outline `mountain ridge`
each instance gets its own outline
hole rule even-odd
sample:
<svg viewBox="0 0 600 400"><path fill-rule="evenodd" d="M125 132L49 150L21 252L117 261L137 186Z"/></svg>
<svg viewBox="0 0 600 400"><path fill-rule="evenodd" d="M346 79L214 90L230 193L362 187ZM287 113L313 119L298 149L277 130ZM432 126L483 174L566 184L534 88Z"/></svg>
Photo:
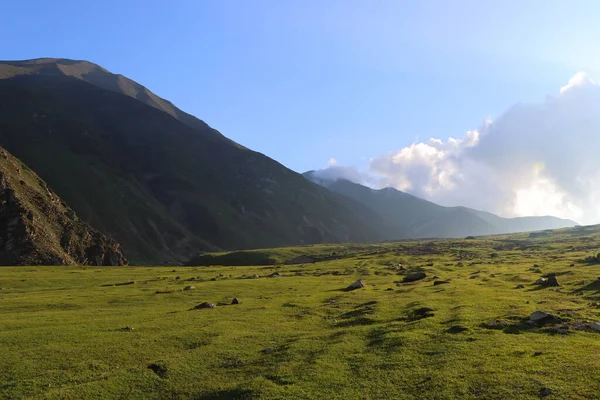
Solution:
<svg viewBox="0 0 600 400"><path fill-rule="evenodd" d="M351 208L360 206L347 201L341 203L338 195L312 183L268 157L208 133L198 135L198 130L162 111L121 93L104 89L86 81L62 74L33 73L0 78L0 143L34 169L91 225L119 240L133 263L181 262L203 250L238 249L329 242L359 242L380 240L381 236L364 219L353 214Z"/></svg>
<svg viewBox="0 0 600 400"><path fill-rule="evenodd" d="M398 190L393 188L373 189L344 179L326 179L319 177L317 171L308 171L302 175L314 182L362 203L379 213L382 218L390 222L399 230L413 237L458 237L521 232L576 226L576 222L551 216L504 218L491 213L460 206L450 207L441 206L429 201Z"/></svg>

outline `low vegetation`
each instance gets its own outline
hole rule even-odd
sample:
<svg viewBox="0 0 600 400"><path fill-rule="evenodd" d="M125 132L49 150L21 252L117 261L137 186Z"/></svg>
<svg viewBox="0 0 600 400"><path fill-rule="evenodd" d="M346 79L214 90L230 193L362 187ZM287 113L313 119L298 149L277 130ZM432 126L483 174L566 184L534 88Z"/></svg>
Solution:
<svg viewBox="0 0 600 400"><path fill-rule="evenodd" d="M383 243L341 252L339 246L316 246L312 255L338 253L338 257L311 264L283 265L286 257L309 253L309 248L261 250L276 260L276 265L256 266L156 267L11 267L0 268L0 398L256 399L363 398L441 399L458 398L510 399L517 398L594 399L600 391L600 324L600 269L585 259L598 253L599 227L551 231L545 237L531 238L526 234L454 240ZM367 285L353 290L348 286L361 279ZM421 276L426 277L404 283L406 276Z"/></svg>

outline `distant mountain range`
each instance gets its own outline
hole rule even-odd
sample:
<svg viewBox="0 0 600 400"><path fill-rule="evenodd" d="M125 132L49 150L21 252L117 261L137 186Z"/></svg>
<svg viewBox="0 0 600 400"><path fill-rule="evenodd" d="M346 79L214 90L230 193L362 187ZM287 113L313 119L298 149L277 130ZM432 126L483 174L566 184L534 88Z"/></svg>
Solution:
<svg viewBox="0 0 600 400"><path fill-rule="evenodd" d="M574 221L549 216L535 217L503 218L490 213L463 207L445 207L391 188L376 190L342 179L334 180L320 178L316 171L310 171L303 174L306 178L344 196L352 199L366 206L377 214L384 222L384 226L375 229L385 233L386 238L392 239L407 238L425 238L429 237L442 238L486 235L562 228L577 225Z"/></svg>
<svg viewBox="0 0 600 400"><path fill-rule="evenodd" d="M195 117L184 112L139 84L121 75L116 75L95 64L85 61L45 58L33 60L0 62L0 144L37 173L86 223L117 240L131 263L182 262L202 251L251 248L329 242L360 242L411 237L445 237L551 228L575 223L551 218L509 220L466 208L445 208L394 190L376 191L347 182L315 183L266 156L239 145Z"/></svg>

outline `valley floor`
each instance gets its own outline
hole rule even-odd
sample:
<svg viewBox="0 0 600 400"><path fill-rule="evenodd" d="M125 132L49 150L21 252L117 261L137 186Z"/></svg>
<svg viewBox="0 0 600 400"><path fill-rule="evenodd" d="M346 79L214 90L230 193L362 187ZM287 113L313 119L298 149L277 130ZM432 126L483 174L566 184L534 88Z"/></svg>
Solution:
<svg viewBox="0 0 600 400"><path fill-rule="evenodd" d="M364 255L359 251L340 259L302 266L224 267L64 267L0 267L0 398L256 399L450 399L454 398L509 399L523 398L578 399L598 398L600 391L600 333L586 327L591 322L600 320L600 266L582 260L598 251L598 230L587 231L559 230L544 238L528 239L526 234L466 240L388 243ZM541 327L523 322L538 309L556 316L560 321ZM545 273L555 273L560 287L542 287L533 283ZM427 279L397 285L409 272L425 271ZM342 290L358 279L365 280L367 287L352 291ZM190 310L204 301L217 304L217 308ZM448 284L434 285L435 280L449 280ZM232 298L240 298L241 304L231 305Z"/></svg>

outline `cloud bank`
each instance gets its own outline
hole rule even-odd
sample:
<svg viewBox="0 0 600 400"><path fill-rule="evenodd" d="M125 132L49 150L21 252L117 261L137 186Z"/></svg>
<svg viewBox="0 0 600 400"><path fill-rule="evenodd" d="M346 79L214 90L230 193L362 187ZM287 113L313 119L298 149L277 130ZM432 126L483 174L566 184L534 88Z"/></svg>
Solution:
<svg viewBox="0 0 600 400"><path fill-rule="evenodd" d="M600 223L600 83L592 80L584 73L578 73L554 96L549 96L540 104L517 104L493 121L484 121L478 129L469 131L461 138L437 139L412 144L399 150L371 158L367 171L359 171L354 168L341 166L334 162L318 173L330 179L343 178L375 187L391 186L443 205L463 205L497 213L504 216L551 215L573 219L582 223Z"/></svg>

